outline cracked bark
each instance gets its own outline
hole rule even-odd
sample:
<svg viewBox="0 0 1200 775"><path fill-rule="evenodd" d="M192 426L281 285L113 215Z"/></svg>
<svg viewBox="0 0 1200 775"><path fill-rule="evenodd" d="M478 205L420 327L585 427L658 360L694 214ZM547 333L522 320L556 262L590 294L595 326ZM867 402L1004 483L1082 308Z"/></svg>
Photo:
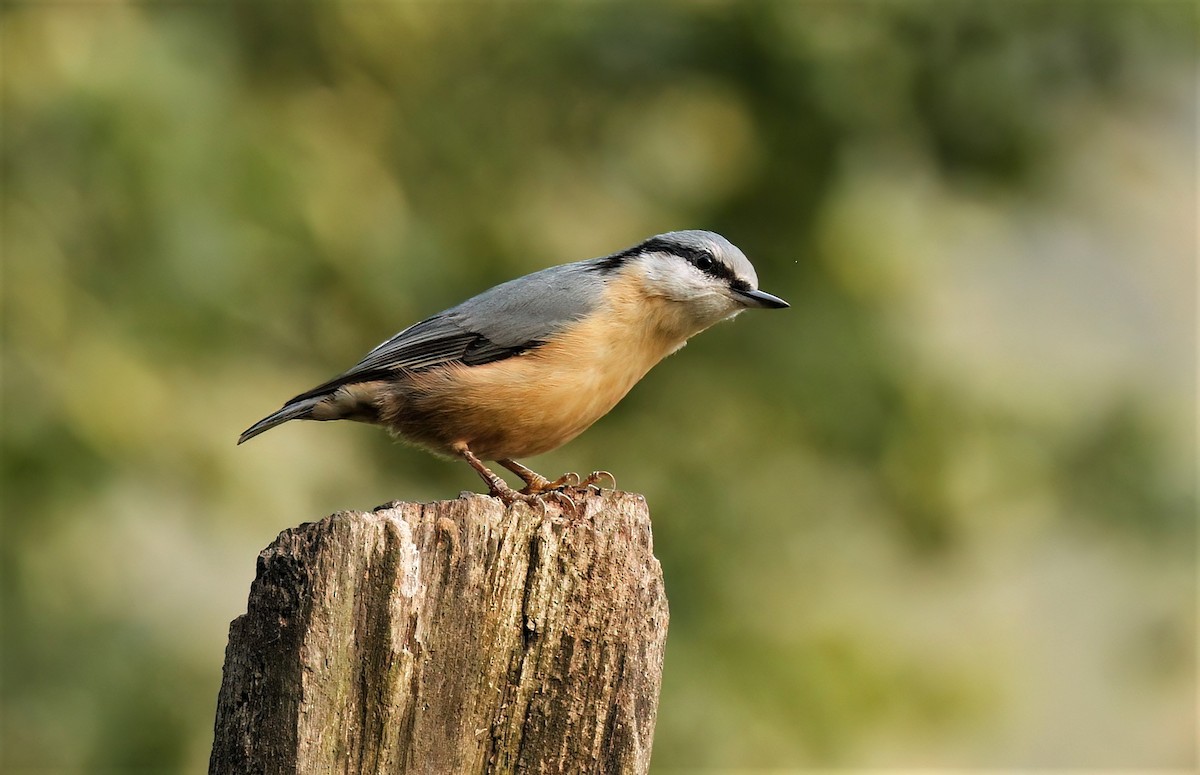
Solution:
<svg viewBox="0 0 1200 775"><path fill-rule="evenodd" d="M660 566L653 556L648 508L640 495L607 491L584 500L582 518L566 523L550 505L551 519L521 503L507 509L497 500L477 495L431 504L393 503L369 513L344 512L285 531L260 555L246 613L231 624L209 773L646 773L649 763L668 617Z"/></svg>

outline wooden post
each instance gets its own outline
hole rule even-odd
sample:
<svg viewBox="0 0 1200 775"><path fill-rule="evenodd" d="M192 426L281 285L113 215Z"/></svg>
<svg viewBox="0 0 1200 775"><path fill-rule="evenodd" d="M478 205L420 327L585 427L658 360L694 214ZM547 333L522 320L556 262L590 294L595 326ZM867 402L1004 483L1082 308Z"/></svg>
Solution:
<svg viewBox="0 0 1200 775"><path fill-rule="evenodd" d="M578 517L563 517L551 500L547 516L536 506L504 507L497 499L476 495L431 504L393 503L369 513L344 512L285 531L260 555L246 613L231 623L209 772L214 774L275 773L646 773L649 764L668 618L660 566L653 556L648 507L642 495L607 491L582 498Z"/></svg>

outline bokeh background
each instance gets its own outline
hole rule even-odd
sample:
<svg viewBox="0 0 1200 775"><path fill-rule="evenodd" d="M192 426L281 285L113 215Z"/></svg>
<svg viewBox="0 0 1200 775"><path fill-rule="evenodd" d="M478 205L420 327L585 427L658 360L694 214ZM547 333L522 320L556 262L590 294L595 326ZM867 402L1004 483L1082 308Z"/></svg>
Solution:
<svg viewBox="0 0 1200 775"><path fill-rule="evenodd" d="M668 229L709 228L725 233L755 261L764 288L792 301L788 312L748 313L701 336L652 372L613 413L571 445L531 462L547 474L604 467L650 501L672 612L654 772L883 767L1191 769L1197 765L1196 432L1197 11L1191 2L710 2L681 4L277 3L6 3L0 14L3 102L3 708L0 762L5 772L201 772L206 765L228 622L243 611L257 553L282 529L342 509L450 497L481 484L467 466L439 462L357 424L291 424L238 448L236 434L290 396L345 368L394 331L502 280L552 264L607 253Z"/></svg>

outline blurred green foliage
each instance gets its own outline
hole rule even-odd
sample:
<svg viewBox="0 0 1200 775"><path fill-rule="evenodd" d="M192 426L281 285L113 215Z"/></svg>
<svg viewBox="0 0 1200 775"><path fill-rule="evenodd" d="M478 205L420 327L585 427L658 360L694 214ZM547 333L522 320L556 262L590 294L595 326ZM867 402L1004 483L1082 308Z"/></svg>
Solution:
<svg viewBox="0 0 1200 775"><path fill-rule="evenodd" d="M256 552L290 524L395 499L439 499L480 485L468 467L439 462L358 425L291 425L235 450L236 433L292 395L348 366L380 339L491 284L544 266L609 252L671 228L720 230L753 258L764 288L790 299L793 309L714 328L658 368L609 416L573 444L532 463L544 473L605 467L650 500L673 613L655 754L656 772L821 766L1196 767L1195 421L1196 13L1192 3L912 3L437 4L430 3L8 4L0 8L3 103L3 633L0 759L6 772L203 771L228 621L242 611Z"/></svg>

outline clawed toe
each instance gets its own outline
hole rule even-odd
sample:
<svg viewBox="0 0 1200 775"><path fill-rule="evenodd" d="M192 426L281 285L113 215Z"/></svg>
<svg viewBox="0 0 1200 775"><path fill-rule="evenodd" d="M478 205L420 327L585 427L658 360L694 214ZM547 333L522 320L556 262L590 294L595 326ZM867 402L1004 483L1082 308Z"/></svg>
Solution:
<svg viewBox="0 0 1200 775"><path fill-rule="evenodd" d="M595 471L578 483L578 486L585 487L594 487L598 490L602 489L598 483L606 478L612 484L612 489L616 489L617 484L614 475L607 471L602 470Z"/></svg>
<svg viewBox="0 0 1200 775"><path fill-rule="evenodd" d="M537 502L541 502L537 495L507 488L505 489L492 489L488 494L499 499L507 506L510 506L518 502L529 504Z"/></svg>
<svg viewBox="0 0 1200 775"><path fill-rule="evenodd" d="M568 472L561 476L555 481L548 483L548 489L574 488L580 485L580 479L579 475L573 472Z"/></svg>
<svg viewBox="0 0 1200 775"><path fill-rule="evenodd" d="M563 513L569 512L574 515L578 513L578 503L566 493L558 489L544 492L540 497L544 499L543 503L547 500L557 500Z"/></svg>
<svg viewBox="0 0 1200 775"><path fill-rule="evenodd" d="M572 473L567 473L553 481L542 478L530 482L520 492L527 495L538 495L556 491L560 492L564 489L572 489L580 486L580 478L578 474Z"/></svg>

